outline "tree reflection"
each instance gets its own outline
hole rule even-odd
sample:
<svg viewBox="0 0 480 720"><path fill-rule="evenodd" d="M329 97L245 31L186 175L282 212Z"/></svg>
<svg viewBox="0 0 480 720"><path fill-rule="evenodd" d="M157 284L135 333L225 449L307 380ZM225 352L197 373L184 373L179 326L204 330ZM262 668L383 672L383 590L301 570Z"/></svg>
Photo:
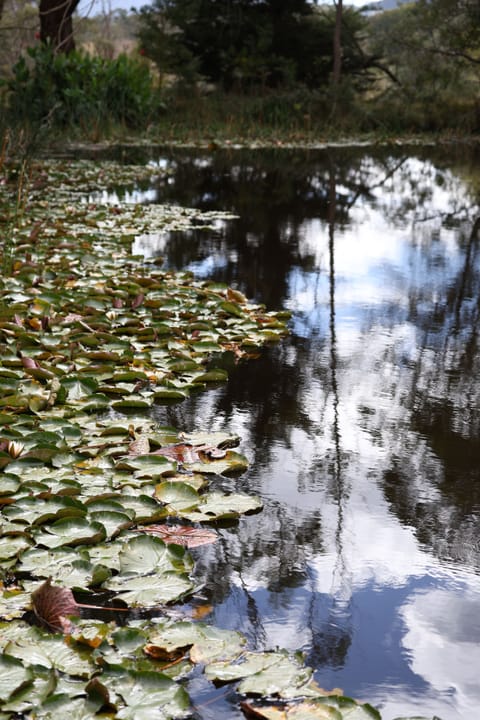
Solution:
<svg viewBox="0 0 480 720"><path fill-rule="evenodd" d="M199 556L197 570L216 606L216 621L242 629L260 649L286 630L267 622L273 611L286 622L281 604L290 607L295 627L287 629L293 643L306 647L315 666L344 664L354 635L355 552L363 558L359 532L364 497L386 502L387 511L370 508L385 533L392 513L403 529L415 528L416 538L428 552L477 568L480 562L478 534L480 418L478 333L480 286L478 208L480 186L472 153L458 154L451 162L441 150L420 148L379 150L357 148L315 153L204 154L201 158L174 152L170 182L158 187L158 199L202 208L233 211L239 218L218 231L171 237L165 261L168 267L189 268L231 285L272 308L293 308L292 336L277 346L263 350L259 360L232 365L228 384L176 406L156 410L158 419L190 431L199 425L238 432L251 457L251 471L237 482L237 488L260 493L266 504L261 516L244 519L235 533L224 530L226 540ZM322 589L317 560L329 556L330 587ZM348 255L358 258L360 269Z"/></svg>

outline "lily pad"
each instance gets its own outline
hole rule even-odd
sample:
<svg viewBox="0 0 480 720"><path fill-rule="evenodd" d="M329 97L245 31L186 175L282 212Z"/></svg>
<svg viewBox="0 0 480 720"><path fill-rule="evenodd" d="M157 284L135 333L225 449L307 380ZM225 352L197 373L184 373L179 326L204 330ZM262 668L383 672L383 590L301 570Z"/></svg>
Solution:
<svg viewBox="0 0 480 720"><path fill-rule="evenodd" d="M176 544L191 548L213 543L219 538L216 532L202 528L196 528L188 526L176 525L148 525L141 529L142 532L158 536L167 544Z"/></svg>
<svg viewBox="0 0 480 720"><path fill-rule="evenodd" d="M242 514L258 512L262 509L263 505L261 500L256 496L250 496L245 494L233 493L228 495L217 492L212 492L202 496L201 501L196 509L182 511L182 516L194 522L209 522L226 519L234 519Z"/></svg>
<svg viewBox="0 0 480 720"><path fill-rule="evenodd" d="M175 623L169 622L159 625L157 629L150 637L150 646L161 648L168 652L172 652L179 649L189 649L190 660L196 663L207 663L222 659L235 657L241 653L246 642L245 638L239 633L234 631L215 628L203 623L196 623L183 621Z"/></svg>
<svg viewBox="0 0 480 720"><path fill-rule="evenodd" d="M27 668L16 658L5 653L0 656L0 700L5 701L19 688L32 678L32 674L31 670Z"/></svg>
<svg viewBox="0 0 480 720"><path fill-rule="evenodd" d="M219 662L208 665L206 669L206 674L210 679L225 682L242 679L237 690L244 694L256 694L266 696L277 694L292 687L296 689L300 688L310 680L312 673L311 669L306 667L295 657L290 656L282 651L274 653L245 653L237 658L232 662Z"/></svg>
<svg viewBox="0 0 480 720"><path fill-rule="evenodd" d="M227 451L224 458L218 459L203 458L199 461L187 464L186 467L192 471L222 475L239 474L243 472L247 469L249 464L247 458L242 454L232 451Z"/></svg>
<svg viewBox="0 0 480 720"><path fill-rule="evenodd" d="M175 481L173 482L166 481L157 485L155 489L155 497L160 500L168 506L170 511L181 514L182 512L192 508L196 508L201 501L201 497L197 491L187 483Z"/></svg>
<svg viewBox="0 0 480 720"><path fill-rule="evenodd" d="M159 455L149 455L140 455L119 461L116 465L116 470L126 470L133 471L136 477L157 478L167 474L175 472L177 467L176 462Z"/></svg>
<svg viewBox="0 0 480 720"><path fill-rule="evenodd" d="M107 535L105 528L102 524L94 521L89 521L83 518L67 518L58 521L47 527L38 531L34 536L37 543L52 549L63 546L94 545L105 539Z"/></svg>
<svg viewBox="0 0 480 720"><path fill-rule="evenodd" d="M193 568L193 562L190 556L184 549L177 546L169 546L159 538L144 536L135 536L123 544L119 554L120 570L121 574L143 575L153 572L159 573L171 571L177 571L184 572Z"/></svg>
<svg viewBox="0 0 480 720"><path fill-rule="evenodd" d="M79 652L67 645L63 639L56 636L52 636L32 628L30 635L8 643L5 648L4 652L19 659L27 666L34 666L39 665L47 669L54 668L71 676L85 678L90 676L95 669L86 655Z"/></svg>
<svg viewBox="0 0 480 720"><path fill-rule="evenodd" d="M119 598L132 607L153 607L178 601L193 591L195 586L187 575L169 571L158 575L142 576L116 576L103 584L106 589L119 593Z"/></svg>
<svg viewBox="0 0 480 720"><path fill-rule="evenodd" d="M190 716L190 704L188 696L184 689L165 675L159 672L137 672L133 671L127 674L123 673L112 676L106 675L101 679L111 693L118 695L126 706L122 708L115 714L119 720L179 720Z"/></svg>

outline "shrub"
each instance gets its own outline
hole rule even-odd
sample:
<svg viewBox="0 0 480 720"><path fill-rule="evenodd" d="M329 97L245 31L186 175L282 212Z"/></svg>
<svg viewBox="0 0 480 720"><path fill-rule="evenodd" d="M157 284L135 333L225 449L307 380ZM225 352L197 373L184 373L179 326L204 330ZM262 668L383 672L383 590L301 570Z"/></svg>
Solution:
<svg viewBox="0 0 480 720"><path fill-rule="evenodd" d="M67 54L55 54L49 46L39 46L27 50L27 57L22 56L13 69L13 78L6 83L6 110L10 124L23 126L48 124L53 127L67 130L76 128L102 136L112 125L120 125L137 130L147 127L153 115L161 106L159 94L148 66L142 61L122 55L112 60L93 56L77 51Z"/></svg>

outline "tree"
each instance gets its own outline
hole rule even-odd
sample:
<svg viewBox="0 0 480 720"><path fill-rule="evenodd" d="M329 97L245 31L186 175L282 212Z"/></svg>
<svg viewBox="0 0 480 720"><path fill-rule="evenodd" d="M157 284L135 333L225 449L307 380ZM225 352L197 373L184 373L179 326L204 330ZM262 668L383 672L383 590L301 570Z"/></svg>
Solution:
<svg viewBox="0 0 480 720"><path fill-rule="evenodd" d="M75 49L72 18L74 12L78 5L80 0L40 0L39 8L40 26L40 38L43 43L48 43L54 48L55 52L59 52L68 53Z"/></svg>
<svg viewBox="0 0 480 720"><path fill-rule="evenodd" d="M328 84L333 70L332 40L336 19L332 8L316 6L307 0L155 0L153 5L143 7L139 14L139 38L146 55L156 63L160 71L192 77L192 70L210 82L221 85L224 89L245 91L257 88L276 88L300 83L314 89ZM365 66L365 57L359 52L358 31L366 22L355 10L348 8L350 32L344 35L343 55L345 72L362 72Z"/></svg>
<svg viewBox="0 0 480 720"><path fill-rule="evenodd" d="M402 114L410 113L411 121L421 129L433 130L451 125L453 117L468 130L475 130L478 125L480 54L480 3L476 0L420 0L388 12L382 13L371 19L370 50L383 58L397 84L384 84L384 97L397 104Z"/></svg>

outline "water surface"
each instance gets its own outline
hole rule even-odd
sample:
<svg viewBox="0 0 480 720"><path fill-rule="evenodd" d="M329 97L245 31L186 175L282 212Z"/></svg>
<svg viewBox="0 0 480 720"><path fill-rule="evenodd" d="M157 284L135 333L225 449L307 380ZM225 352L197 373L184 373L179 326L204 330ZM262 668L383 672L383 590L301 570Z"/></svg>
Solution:
<svg viewBox="0 0 480 720"><path fill-rule="evenodd" d="M191 269L197 276L227 283L270 308L292 310L291 335L253 361L231 364L228 384L174 406L156 408L157 421L184 429L228 430L240 435L251 470L224 486L260 494L265 506L262 514L243 518L238 526L221 530L221 542L197 553L197 573L214 608L207 621L244 632L252 649L302 649L321 686L343 688L345 693L378 706L386 720L402 715L437 715L444 720L476 718L480 704L480 519L480 398L478 336L480 317L480 187L479 154L470 148L414 148L335 149L313 152L270 151L197 153L152 151L150 159L170 168L170 176L132 199L233 212L239 217L212 230L169 236L153 235L136 238L135 251L164 256L166 268ZM225 689L211 694L198 682L199 718L242 718Z"/></svg>

